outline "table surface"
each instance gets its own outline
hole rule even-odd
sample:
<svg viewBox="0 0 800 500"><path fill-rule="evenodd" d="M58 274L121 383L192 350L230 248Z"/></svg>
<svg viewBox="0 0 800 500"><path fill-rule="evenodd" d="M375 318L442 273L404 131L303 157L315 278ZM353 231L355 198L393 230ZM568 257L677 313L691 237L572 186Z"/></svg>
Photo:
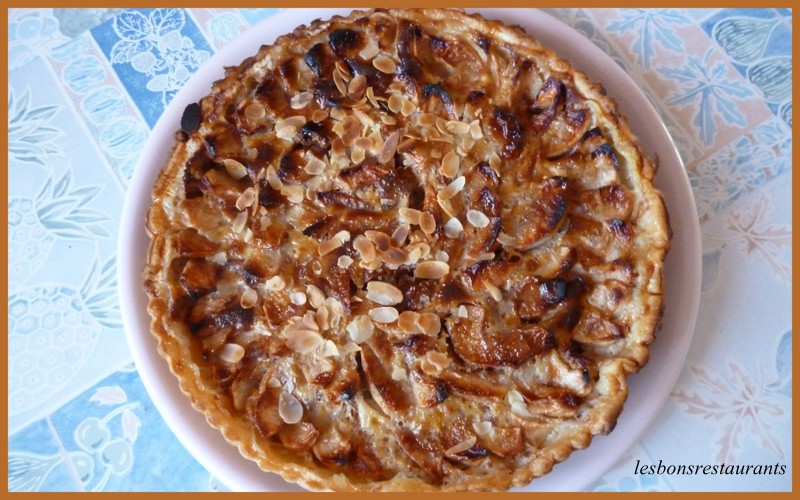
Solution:
<svg viewBox="0 0 800 500"><path fill-rule="evenodd" d="M217 491L227 489L189 454L169 430L146 393L129 352L120 319L115 272L115 249L123 201L141 148L170 98L206 59L245 30L276 12L272 9L10 9L8 30L9 67L8 246L9 307L8 470L10 491ZM682 373L657 420L641 440L590 489L598 491L787 491L791 489L791 114L791 9L555 9L546 11L576 29L609 54L639 84L659 111L683 158L693 190L702 234L702 294L696 330ZM725 470L731 465L754 465L746 474L640 474L642 466L707 465Z"/></svg>

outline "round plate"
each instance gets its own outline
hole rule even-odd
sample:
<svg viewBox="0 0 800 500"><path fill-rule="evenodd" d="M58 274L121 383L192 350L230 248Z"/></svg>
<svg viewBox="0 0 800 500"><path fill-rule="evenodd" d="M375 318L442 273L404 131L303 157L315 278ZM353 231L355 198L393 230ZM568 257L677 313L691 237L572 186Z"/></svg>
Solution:
<svg viewBox="0 0 800 500"><path fill-rule="evenodd" d="M689 181L678 153L658 114L636 84L609 56L580 34L547 14L531 9L475 9L487 18L518 25L586 73L595 81L602 82L610 96L614 97L648 154L660 161L656 184L663 194L670 214L673 236L665 267L665 294L667 299L663 325L657 340L651 347L649 362L640 373L631 377L629 396L615 429L610 435L596 437L590 447L576 452L547 475L534 481L521 491L582 491L598 479L635 444L657 416L679 375L693 334L700 296L701 258L700 231ZM348 13L350 9L287 9L270 17L215 54L187 83L166 109L150 135L136 168L123 210L118 252L118 281L123 320L130 348L141 378L153 401L172 431L195 458L233 491L302 491L299 486L283 481L278 475L261 471L254 462L247 460L194 410L157 350L155 338L149 332L150 318L146 310L147 300L141 281L149 239L144 224L154 180L167 158L185 106L209 93L212 82L222 77L224 67L237 64L294 27L318 19Z"/></svg>

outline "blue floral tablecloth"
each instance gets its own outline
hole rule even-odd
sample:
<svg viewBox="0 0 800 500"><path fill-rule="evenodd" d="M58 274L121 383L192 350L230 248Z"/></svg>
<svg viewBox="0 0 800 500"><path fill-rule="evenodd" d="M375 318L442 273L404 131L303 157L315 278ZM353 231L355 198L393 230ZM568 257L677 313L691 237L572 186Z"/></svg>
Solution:
<svg viewBox="0 0 800 500"><path fill-rule="evenodd" d="M172 435L143 388L124 338L118 305L115 275L115 246L123 200L140 151L159 116L178 89L212 54L251 26L276 12L272 9L10 9L8 29L8 184L8 486L10 491L206 491L226 488L202 467ZM578 30L608 53L642 87L661 114L686 164L702 229L703 263L702 297L696 331L681 377L652 429L591 490L790 490L792 469L791 424L791 163L792 92L791 9L676 9L672 10L556 9L548 12ZM640 474L642 465L783 465L786 473L727 475Z"/></svg>

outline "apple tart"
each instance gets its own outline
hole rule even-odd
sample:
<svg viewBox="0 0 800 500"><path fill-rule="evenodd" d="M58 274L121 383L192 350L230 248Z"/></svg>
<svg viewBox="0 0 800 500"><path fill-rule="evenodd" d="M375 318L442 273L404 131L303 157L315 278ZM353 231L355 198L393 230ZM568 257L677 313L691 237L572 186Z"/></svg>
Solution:
<svg viewBox="0 0 800 500"><path fill-rule="evenodd" d="M613 428L627 395L626 378L644 366L662 314L663 262L670 242L664 201L652 184L656 169L603 89L520 29L454 10L378 10L303 25L226 72L206 97L186 108L174 147L155 184L146 226L151 237L143 278L158 347L194 407L244 455L264 468L312 490L501 490L526 484Z"/></svg>

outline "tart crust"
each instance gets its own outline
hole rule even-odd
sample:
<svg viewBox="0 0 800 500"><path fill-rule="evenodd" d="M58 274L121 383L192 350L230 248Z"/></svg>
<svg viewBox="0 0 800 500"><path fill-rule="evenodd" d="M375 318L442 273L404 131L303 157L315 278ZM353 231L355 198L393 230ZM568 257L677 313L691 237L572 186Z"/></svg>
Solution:
<svg viewBox="0 0 800 500"><path fill-rule="evenodd" d="M656 170L604 89L518 28L450 9L360 11L299 27L226 72L199 105L188 107L173 150L155 184L146 226L151 237L143 278L158 347L194 407L244 455L263 468L312 490L502 490L528 483L614 427L627 395L626 378L645 364L663 312L663 262L670 243L665 204L652 182Z"/></svg>

